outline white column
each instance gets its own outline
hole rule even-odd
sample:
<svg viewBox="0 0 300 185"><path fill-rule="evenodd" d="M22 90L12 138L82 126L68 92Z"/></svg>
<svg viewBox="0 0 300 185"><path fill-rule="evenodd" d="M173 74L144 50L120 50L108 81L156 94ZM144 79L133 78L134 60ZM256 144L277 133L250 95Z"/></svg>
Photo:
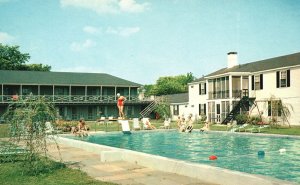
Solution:
<svg viewBox="0 0 300 185"><path fill-rule="evenodd" d="M232 99L232 75L229 75L229 98Z"/></svg>

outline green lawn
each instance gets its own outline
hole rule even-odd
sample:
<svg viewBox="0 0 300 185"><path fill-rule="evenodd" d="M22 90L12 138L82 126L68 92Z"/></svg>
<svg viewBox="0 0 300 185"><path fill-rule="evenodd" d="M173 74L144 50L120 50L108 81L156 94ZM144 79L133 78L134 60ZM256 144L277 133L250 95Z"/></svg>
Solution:
<svg viewBox="0 0 300 185"><path fill-rule="evenodd" d="M74 184L79 185L88 185L86 184L95 185L113 185L113 183L102 182L95 180L79 170L72 169L68 168L62 168L54 170L52 172L36 176L22 175L22 167L20 161L15 163L0 163L0 184L3 185L45 185L70 185Z"/></svg>

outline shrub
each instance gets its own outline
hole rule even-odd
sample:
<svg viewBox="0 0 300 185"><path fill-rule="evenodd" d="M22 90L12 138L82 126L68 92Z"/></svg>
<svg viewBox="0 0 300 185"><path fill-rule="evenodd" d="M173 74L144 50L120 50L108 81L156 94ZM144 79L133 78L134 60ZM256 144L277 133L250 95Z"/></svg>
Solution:
<svg viewBox="0 0 300 185"><path fill-rule="evenodd" d="M249 117L245 114L240 114L236 116L235 119L237 122L237 124L245 124L247 122L248 118Z"/></svg>

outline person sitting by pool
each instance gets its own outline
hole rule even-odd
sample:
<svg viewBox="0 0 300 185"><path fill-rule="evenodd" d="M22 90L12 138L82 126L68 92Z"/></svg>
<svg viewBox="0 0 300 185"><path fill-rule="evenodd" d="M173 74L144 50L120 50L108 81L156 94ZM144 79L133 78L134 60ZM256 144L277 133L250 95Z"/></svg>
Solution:
<svg viewBox="0 0 300 185"><path fill-rule="evenodd" d="M186 122L184 117L183 116L180 122L179 131L181 132L185 132L186 130Z"/></svg>
<svg viewBox="0 0 300 185"><path fill-rule="evenodd" d="M146 125L145 129L147 129L151 130L156 129L156 127L152 125L151 124L150 120L148 119L145 120L145 125Z"/></svg>
<svg viewBox="0 0 300 185"><path fill-rule="evenodd" d="M186 131L190 133L192 132L193 128L193 124L192 115L189 115L188 117Z"/></svg>
<svg viewBox="0 0 300 185"><path fill-rule="evenodd" d="M177 125L178 129L180 129L181 123L181 117L179 115L177 118Z"/></svg>
<svg viewBox="0 0 300 185"><path fill-rule="evenodd" d="M201 132L206 131L210 130L209 129L209 123L207 122L205 122L205 124L200 130Z"/></svg>
<svg viewBox="0 0 300 185"><path fill-rule="evenodd" d="M88 136L88 128L84 120L82 119L80 119L78 125L76 127L72 127L71 132L73 134L76 136Z"/></svg>

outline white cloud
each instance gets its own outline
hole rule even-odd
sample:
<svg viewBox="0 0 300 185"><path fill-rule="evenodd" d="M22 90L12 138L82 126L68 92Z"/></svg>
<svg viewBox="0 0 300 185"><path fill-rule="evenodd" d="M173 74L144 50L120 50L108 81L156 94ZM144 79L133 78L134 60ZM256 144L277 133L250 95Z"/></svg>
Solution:
<svg viewBox="0 0 300 185"><path fill-rule="evenodd" d="M102 29L91 26L85 26L83 29L84 32L91 34L96 34L101 32L101 30Z"/></svg>
<svg viewBox="0 0 300 185"><path fill-rule="evenodd" d="M149 3L145 3L141 4L136 3L135 0L120 0L119 5L119 6L121 10L121 11L125 12L129 12L136 13L145 11L149 5Z"/></svg>
<svg viewBox="0 0 300 185"><path fill-rule="evenodd" d="M140 28L138 27L123 27L115 28L109 27L106 29L106 33L110 34L114 34L125 37L131 36L131 35L136 33L140 31Z"/></svg>
<svg viewBox="0 0 300 185"><path fill-rule="evenodd" d="M85 41L81 43L75 42L71 43L70 49L73 51L80 51L96 46L96 42L93 41L89 39L85 40Z"/></svg>
<svg viewBox="0 0 300 185"><path fill-rule="evenodd" d="M138 3L134 0L84 0L60 0L61 6L64 7L71 6L75 7L88 9L96 12L100 14L111 13L127 12L132 13L137 13L145 11L146 9L149 5L149 3L145 3L141 4Z"/></svg>
<svg viewBox="0 0 300 185"><path fill-rule="evenodd" d="M0 43L5 43L6 44L12 42L15 38L7 33L3 32L0 32Z"/></svg>

